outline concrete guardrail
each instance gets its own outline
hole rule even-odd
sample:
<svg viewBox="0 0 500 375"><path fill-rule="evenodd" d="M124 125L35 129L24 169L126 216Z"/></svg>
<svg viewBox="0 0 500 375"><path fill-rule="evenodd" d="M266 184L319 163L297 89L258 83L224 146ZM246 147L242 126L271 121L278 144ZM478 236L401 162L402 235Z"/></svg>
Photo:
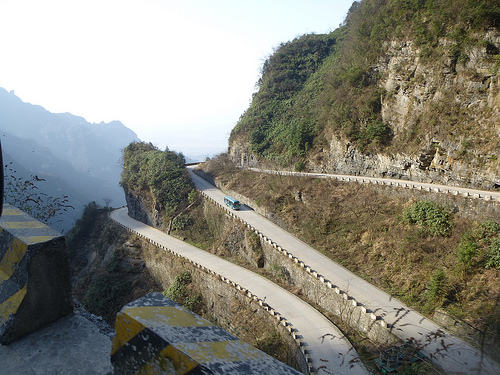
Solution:
<svg viewBox="0 0 500 375"><path fill-rule="evenodd" d="M481 199L487 201L500 201L500 193L497 192L481 191L465 188L455 187L450 187L439 185L428 186L432 184L403 180L398 181L389 179L371 177L351 176L329 174L309 173L302 172L282 171L269 170L256 168L245 168L248 170L256 172L289 176L296 176L329 179L335 179L341 181L349 182L368 183L378 185L385 185L426 191L447 194L451 194L457 196L469 197L477 199Z"/></svg>
<svg viewBox="0 0 500 375"><path fill-rule="evenodd" d="M155 374L163 373L174 374L203 374L207 373L224 375L237 373L251 375L272 374L283 375L302 374L223 330L159 293L152 293L125 306L117 315L115 327L116 333L111 354L111 361L117 374L126 375L150 373Z"/></svg>

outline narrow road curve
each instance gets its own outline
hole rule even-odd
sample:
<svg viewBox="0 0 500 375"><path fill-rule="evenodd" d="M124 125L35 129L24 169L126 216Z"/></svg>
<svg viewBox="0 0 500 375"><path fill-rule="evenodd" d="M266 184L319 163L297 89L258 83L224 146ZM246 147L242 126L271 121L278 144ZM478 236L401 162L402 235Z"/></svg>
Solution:
<svg viewBox="0 0 500 375"><path fill-rule="evenodd" d="M500 192L496 191L490 191L443 185L431 183L426 183L407 180L384 178L358 176L348 175L328 174L304 172L280 171L255 168L245 168L245 169L261 173L276 174L294 176L299 176L336 179L343 181L354 181L362 183L368 183L384 185L391 185L396 186L430 191L483 199L488 200L500 201Z"/></svg>
<svg viewBox="0 0 500 375"><path fill-rule="evenodd" d="M365 306L383 316L386 321L391 324L395 323L395 334L405 341L412 338L424 344L434 332L442 331L442 328L396 299L352 273L348 270L250 209L243 209L232 213L247 223L302 261L318 273L339 287ZM431 341L423 350L426 355L437 363L449 374L483 374L500 375L500 364L488 358L482 356L480 352L470 345L446 332L443 337L439 337ZM193 167L187 167L197 188L203 192L219 204L224 205L224 193L192 171Z"/></svg>
<svg viewBox="0 0 500 375"><path fill-rule="evenodd" d="M349 374L358 375L369 374L363 364L358 362L357 353L338 328L311 306L294 295L261 276L209 253L168 235L161 231L129 217L127 208L116 209L111 214L111 218L120 224L165 247L183 257L204 266L220 275L225 277L247 289L262 299L290 322L302 338L317 374Z"/></svg>

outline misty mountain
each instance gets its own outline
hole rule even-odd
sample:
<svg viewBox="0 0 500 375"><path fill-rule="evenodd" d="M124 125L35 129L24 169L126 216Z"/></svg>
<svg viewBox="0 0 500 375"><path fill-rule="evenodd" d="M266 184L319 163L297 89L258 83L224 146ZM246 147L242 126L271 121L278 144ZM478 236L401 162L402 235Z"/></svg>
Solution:
<svg viewBox="0 0 500 375"><path fill-rule="evenodd" d="M138 141L137 135L118 121L97 124L87 122L84 118L67 113L54 114L40 106L25 103L13 93L0 88L0 132L5 164L13 162L11 166L20 175L28 179L30 175L36 175L46 180L38 186L51 196L69 195L70 203L75 209L58 218L56 222L48 223L58 230L68 230L73 225L76 218L80 216L84 204L93 201L103 205L103 199L110 199L113 206L120 206L125 204L123 191L119 186L121 170L121 150L133 141Z"/></svg>

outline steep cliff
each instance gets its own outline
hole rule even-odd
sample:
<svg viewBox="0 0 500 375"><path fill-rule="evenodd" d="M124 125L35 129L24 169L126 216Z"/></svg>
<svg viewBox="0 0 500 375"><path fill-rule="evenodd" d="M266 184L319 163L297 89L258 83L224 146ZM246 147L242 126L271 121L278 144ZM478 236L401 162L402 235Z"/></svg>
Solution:
<svg viewBox="0 0 500 375"><path fill-rule="evenodd" d="M130 216L142 222L162 229L170 225L172 220L181 213L189 203L188 198L194 187L185 167L185 160L183 155L167 150L161 151L151 144L151 143L130 143L124 150L123 155L124 166L121 178L121 185L124 190Z"/></svg>
<svg viewBox="0 0 500 375"><path fill-rule="evenodd" d="M154 199L149 196L149 194L137 195L132 192L128 187L124 186L124 192L128 210L129 214L131 217L148 225L156 227L162 227L163 221L158 206L154 203Z"/></svg>
<svg viewBox="0 0 500 375"><path fill-rule="evenodd" d="M446 0L441 2L423 1L394 2L381 0L366 0L353 5L344 26L328 35L333 46L314 69L296 68L308 75L285 98L274 94L268 87L281 87L283 80L274 73L285 69L284 62L276 57L299 51L310 56L317 56L317 51L298 48L311 36L304 36L281 46L263 67L261 84L249 108L231 134L229 152L236 164L253 166L271 163L281 168L377 176L391 176L415 180L431 180L457 186L472 186L488 189L499 188L500 104L500 83L498 73L500 62L500 8L492 0L483 2ZM287 79L293 80L296 75L289 68Z"/></svg>

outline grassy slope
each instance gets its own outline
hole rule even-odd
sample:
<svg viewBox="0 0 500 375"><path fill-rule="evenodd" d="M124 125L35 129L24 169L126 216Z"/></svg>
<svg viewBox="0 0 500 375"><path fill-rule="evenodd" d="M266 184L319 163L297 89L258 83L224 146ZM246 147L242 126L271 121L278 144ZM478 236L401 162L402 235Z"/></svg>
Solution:
<svg viewBox="0 0 500 375"><path fill-rule="evenodd" d="M275 176L234 169L227 165L221 169L220 160L203 167L212 173L228 188L248 197L275 214L280 224L303 240L360 276L426 314L432 314L436 307L446 307L450 313L477 326L487 324L488 329L499 330L500 312L498 300L500 287L500 270L493 268L485 268L485 261L492 238L498 238L498 233L488 232L478 223L450 213L451 232L449 236L433 235L420 226L404 221L404 213L420 198L408 199L392 195L390 189L319 179ZM467 265L457 257L457 249L472 235L477 246L477 253Z"/></svg>

